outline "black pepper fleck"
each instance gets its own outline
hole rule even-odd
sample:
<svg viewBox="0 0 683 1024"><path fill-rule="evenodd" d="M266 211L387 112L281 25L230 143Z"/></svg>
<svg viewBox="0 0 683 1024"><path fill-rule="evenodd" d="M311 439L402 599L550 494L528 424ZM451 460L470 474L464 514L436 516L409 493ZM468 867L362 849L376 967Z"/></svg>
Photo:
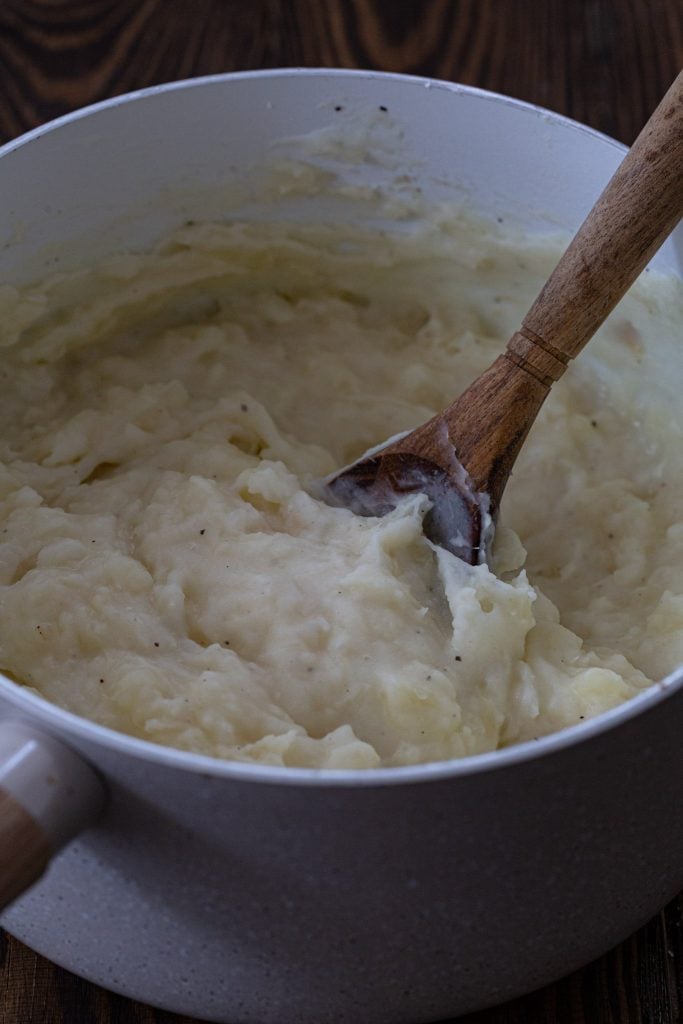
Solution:
<svg viewBox="0 0 683 1024"><path fill-rule="evenodd" d="M205 535L205 529L202 529L199 531L201 536Z"/></svg>
<svg viewBox="0 0 683 1024"><path fill-rule="evenodd" d="M343 106L339 105L337 105L333 108L336 112L340 112L344 109Z"/></svg>
<svg viewBox="0 0 683 1024"><path fill-rule="evenodd" d="M157 648L159 648L160 645L159 642L154 642L154 646Z"/></svg>
<svg viewBox="0 0 683 1024"><path fill-rule="evenodd" d="M388 108L384 105L380 105L379 108L379 110L383 112L387 112L388 110Z"/></svg>
<svg viewBox="0 0 683 1024"><path fill-rule="evenodd" d="M459 655L455 655L455 661L460 662L462 661L462 657Z"/></svg>

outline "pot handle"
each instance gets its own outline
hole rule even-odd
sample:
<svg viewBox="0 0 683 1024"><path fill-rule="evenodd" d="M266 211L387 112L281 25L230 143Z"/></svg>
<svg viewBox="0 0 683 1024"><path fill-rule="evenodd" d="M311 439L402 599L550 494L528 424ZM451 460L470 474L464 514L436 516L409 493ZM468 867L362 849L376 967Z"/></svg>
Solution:
<svg viewBox="0 0 683 1024"><path fill-rule="evenodd" d="M94 820L104 805L105 793L103 784L93 769L75 753L58 741L21 721L3 720L0 724L0 910L40 878L53 856L83 828Z"/></svg>

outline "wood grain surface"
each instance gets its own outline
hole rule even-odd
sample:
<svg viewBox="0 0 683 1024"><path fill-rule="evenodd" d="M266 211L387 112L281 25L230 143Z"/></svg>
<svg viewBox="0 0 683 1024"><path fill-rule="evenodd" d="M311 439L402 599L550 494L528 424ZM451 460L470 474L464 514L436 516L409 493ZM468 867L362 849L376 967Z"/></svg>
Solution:
<svg viewBox="0 0 683 1024"><path fill-rule="evenodd" d="M630 143L683 64L683 3L679 0L0 0L0 141L5 141L44 121L103 98L159 82L215 72L291 65L377 68L455 80L501 92L554 109ZM678 898L647 926L605 957L554 985L508 1005L463 1018L460 1024L675 1024L683 1019L683 898ZM192 1024L187 1019L147 1008L88 984L42 959L13 939L0 933L0 1023L18 1024Z"/></svg>

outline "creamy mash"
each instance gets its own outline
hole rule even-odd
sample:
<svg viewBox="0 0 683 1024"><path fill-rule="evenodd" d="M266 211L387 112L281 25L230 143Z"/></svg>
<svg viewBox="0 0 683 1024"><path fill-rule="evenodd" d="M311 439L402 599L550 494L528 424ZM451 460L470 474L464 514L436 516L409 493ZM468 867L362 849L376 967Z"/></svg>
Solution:
<svg viewBox="0 0 683 1024"><path fill-rule="evenodd" d="M367 768L460 757L542 736L624 702L683 661L683 489L681 427L661 401L638 402L637 369L647 347L680 331L674 281L640 285L615 313L594 345L557 385L530 437L504 498L493 567L470 567L428 543L420 528L427 501L417 496L383 519L363 519L313 498L315 482L392 434L416 425L453 399L498 353L552 265L559 250L480 225L436 220L393 237L370 230L270 225L188 225L152 254L119 256L99 267L24 290L0 288L0 669L71 712L141 738L217 757L292 766Z"/></svg>

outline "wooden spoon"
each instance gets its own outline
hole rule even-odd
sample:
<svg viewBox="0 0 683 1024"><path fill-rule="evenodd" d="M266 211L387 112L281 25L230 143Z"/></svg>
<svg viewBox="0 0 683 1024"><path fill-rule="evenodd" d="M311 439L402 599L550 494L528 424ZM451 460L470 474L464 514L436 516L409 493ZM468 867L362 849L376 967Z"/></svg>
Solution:
<svg viewBox="0 0 683 1024"><path fill-rule="evenodd" d="M395 507L406 493L425 492L433 503L423 525L429 538L473 565L487 561L494 524L505 485L523 443L551 387L563 374L569 361L581 351L683 215L683 72L680 73L597 201L502 354L454 403L423 425L371 452L327 483L330 500L363 515L382 516Z"/></svg>

